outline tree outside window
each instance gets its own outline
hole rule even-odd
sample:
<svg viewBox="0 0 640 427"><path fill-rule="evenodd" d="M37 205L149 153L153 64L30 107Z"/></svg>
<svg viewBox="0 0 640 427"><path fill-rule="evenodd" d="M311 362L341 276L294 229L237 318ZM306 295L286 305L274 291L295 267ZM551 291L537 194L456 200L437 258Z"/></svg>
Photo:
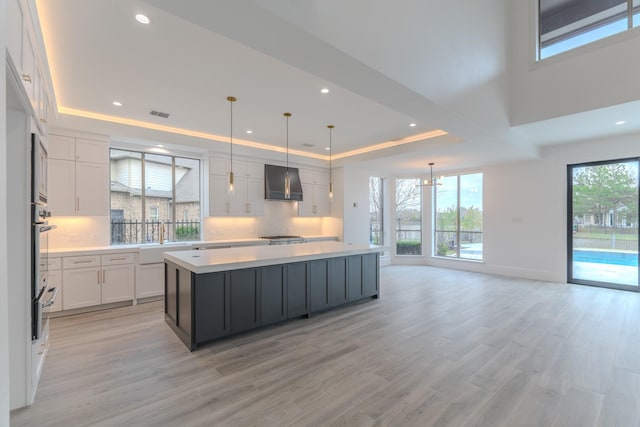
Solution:
<svg viewBox="0 0 640 427"><path fill-rule="evenodd" d="M396 255L422 255L422 190L420 179L410 178L397 178L396 183L395 203L396 223Z"/></svg>

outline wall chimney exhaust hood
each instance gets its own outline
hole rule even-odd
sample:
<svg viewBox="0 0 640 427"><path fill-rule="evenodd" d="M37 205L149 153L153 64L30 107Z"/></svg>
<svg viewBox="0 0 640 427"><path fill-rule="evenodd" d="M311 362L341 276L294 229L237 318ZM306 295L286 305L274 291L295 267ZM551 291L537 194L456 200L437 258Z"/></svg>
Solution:
<svg viewBox="0 0 640 427"><path fill-rule="evenodd" d="M298 168L278 166L265 164L264 169L265 199L272 200L280 200L303 201L303 194ZM287 168L289 172L290 182L290 199L285 199L285 179Z"/></svg>

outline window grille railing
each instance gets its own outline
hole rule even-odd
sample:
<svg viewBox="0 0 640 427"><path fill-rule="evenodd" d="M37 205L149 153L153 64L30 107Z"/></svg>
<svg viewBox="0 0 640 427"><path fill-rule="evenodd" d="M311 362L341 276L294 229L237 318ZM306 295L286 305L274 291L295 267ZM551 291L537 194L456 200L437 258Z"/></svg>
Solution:
<svg viewBox="0 0 640 427"><path fill-rule="evenodd" d="M129 220L111 220L111 244L160 243L161 231L161 227L164 227L164 241L188 241L199 240L200 236L200 222L196 220L190 221L141 221L133 218Z"/></svg>

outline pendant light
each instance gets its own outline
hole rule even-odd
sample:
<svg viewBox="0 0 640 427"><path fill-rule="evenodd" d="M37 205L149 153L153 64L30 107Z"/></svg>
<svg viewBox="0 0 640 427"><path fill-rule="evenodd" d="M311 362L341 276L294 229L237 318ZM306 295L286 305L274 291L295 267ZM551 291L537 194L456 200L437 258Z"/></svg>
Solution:
<svg viewBox="0 0 640 427"><path fill-rule="evenodd" d="M421 185L423 186L427 186L442 185L442 184L441 180L435 179L433 176L433 167L435 163L431 162L428 164L430 167L430 177L429 179L425 179L423 180Z"/></svg>
<svg viewBox="0 0 640 427"><path fill-rule="evenodd" d="M329 130L329 170L330 174L329 187L329 200L331 201L333 198L333 192L332 171L332 131L334 127L334 125L326 125Z"/></svg>
<svg viewBox="0 0 640 427"><path fill-rule="evenodd" d="M229 102L230 108L230 161L229 184L228 191L231 196L234 192L234 185L233 162L233 102L235 102L236 98L232 96L229 96L226 98Z"/></svg>
<svg viewBox="0 0 640 427"><path fill-rule="evenodd" d="M289 173L289 167L288 160L289 154L288 150L289 146L289 118L293 115L286 111L283 115L284 115L286 119L286 168L285 179L284 196L285 200L290 200L291 194L291 185Z"/></svg>

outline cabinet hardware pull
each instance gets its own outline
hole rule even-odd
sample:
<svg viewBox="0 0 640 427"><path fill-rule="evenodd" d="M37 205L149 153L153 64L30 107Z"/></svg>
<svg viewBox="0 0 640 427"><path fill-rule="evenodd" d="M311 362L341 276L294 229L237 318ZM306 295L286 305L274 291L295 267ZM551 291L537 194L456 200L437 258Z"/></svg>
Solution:
<svg viewBox="0 0 640 427"><path fill-rule="evenodd" d="M125 260L128 258L124 257L120 257L118 258L111 258L108 260L113 261Z"/></svg>
<svg viewBox="0 0 640 427"><path fill-rule="evenodd" d="M100 281L100 272L98 269L97 274L97 282L98 284L102 283Z"/></svg>
<svg viewBox="0 0 640 427"><path fill-rule="evenodd" d="M75 264L90 263L94 261L90 260L83 260L81 261L76 261L72 262Z"/></svg>
<svg viewBox="0 0 640 427"><path fill-rule="evenodd" d="M79 211L80 210L80 206L79 197L76 197L76 211Z"/></svg>
<svg viewBox="0 0 640 427"><path fill-rule="evenodd" d="M32 81L31 76L28 74L22 74L22 77L23 81L31 83Z"/></svg>
<svg viewBox="0 0 640 427"><path fill-rule="evenodd" d="M103 270L102 273L102 283L104 284L106 281L106 270Z"/></svg>

